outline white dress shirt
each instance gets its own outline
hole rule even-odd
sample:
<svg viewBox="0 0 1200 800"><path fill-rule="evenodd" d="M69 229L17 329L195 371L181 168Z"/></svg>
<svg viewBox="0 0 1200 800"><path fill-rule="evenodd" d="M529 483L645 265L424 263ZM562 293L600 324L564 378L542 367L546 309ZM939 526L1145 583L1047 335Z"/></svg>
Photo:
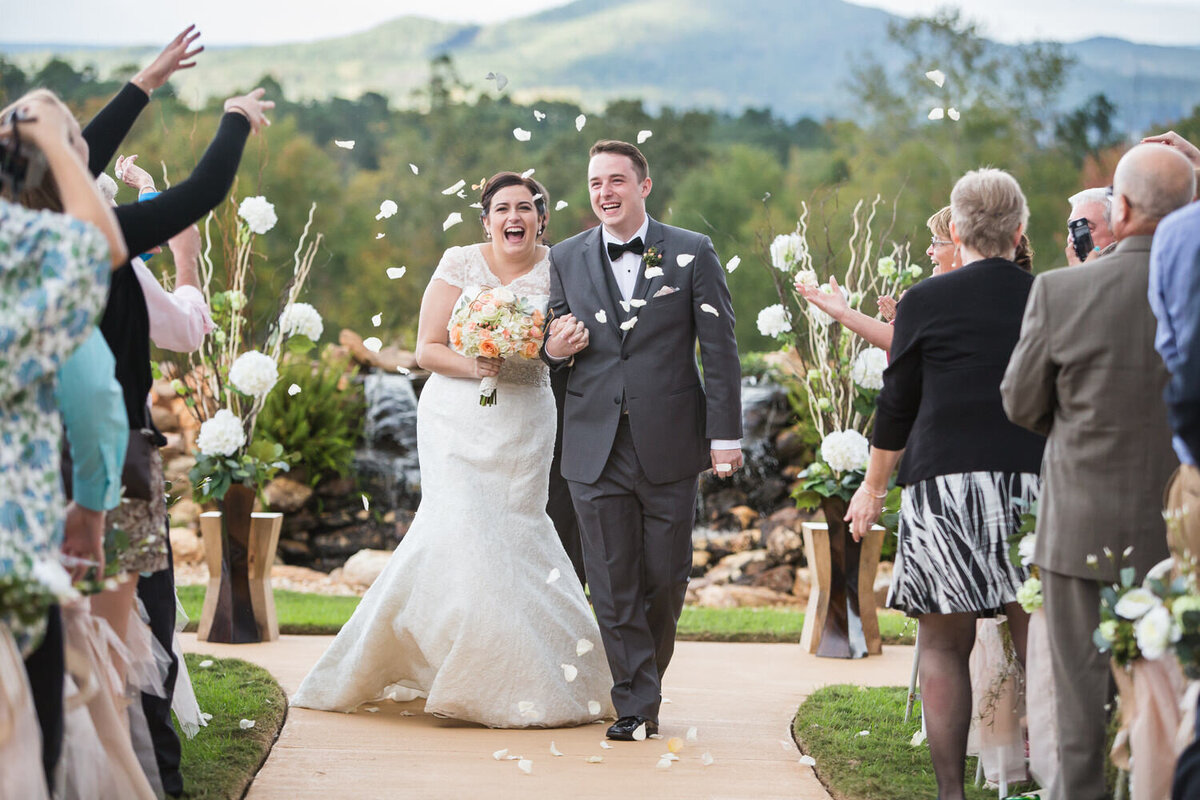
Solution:
<svg viewBox="0 0 1200 800"><path fill-rule="evenodd" d="M631 299L643 261L642 256L626 250L616 261L609 261L617 285L621 292L623 300L627 301ZM607 228L602 228L602 242L604 246L604 258L608 260L608 243L624 245L635 238L641 238L645 246L650 217L646 216L637 232L627 240L623 241L614 236Z"/></svg>

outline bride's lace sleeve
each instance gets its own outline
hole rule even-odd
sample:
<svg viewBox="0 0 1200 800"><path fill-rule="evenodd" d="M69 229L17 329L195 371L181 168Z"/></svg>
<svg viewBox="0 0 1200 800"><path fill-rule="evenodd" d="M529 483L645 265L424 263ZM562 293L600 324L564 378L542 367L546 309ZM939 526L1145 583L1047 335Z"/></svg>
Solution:
<svg viewBox="0 0 1200 800"><path fill-rule="evenodd" d="M446 250L433 275L432 279L439 279L459 289L463 288L467 283L467 266L465 248L456 246Z"/></svg>

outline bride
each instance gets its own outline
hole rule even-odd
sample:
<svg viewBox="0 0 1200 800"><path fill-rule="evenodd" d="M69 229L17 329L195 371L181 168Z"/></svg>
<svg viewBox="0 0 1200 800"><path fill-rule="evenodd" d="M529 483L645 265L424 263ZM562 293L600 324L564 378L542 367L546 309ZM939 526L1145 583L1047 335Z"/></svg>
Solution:
<svg viewBox="0 0 1200 800"><path fill-rule="evenodd" d="M450 349L447 327L453 310L483 289L504 286L545 310L549 293L549 253L539 242L548 218L546 193L536 181L505 171L486 181L480 202L487 243L447 249L424 295L419 321L417 359L431 374L418 405L418 441L423 499L410 529L350 620L299 687L293 706L348 712L367 701L426 699L425 712L497 727L582 725L611 714L611 679L595 620L545 509L556 417L547 370L541 360L468 358ZM481 407L479 381L486 377L498 377L497 405Z"/></svg>

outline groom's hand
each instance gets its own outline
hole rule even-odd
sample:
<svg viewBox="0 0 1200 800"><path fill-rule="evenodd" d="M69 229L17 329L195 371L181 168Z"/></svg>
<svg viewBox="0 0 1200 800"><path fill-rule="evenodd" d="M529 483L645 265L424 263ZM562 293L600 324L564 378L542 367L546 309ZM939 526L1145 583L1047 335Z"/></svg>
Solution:
<svg viewBox="0 0 1200 800"><path fill-rule="evenodd" d="M549 337L545 344L545 351L551 358L558 359L570 358L587 347L589 342L589 333L583 322L575 318L570 313L553 320L550 324Z"/></svg>
<svg viewBox="0 0 1200 800"><path fill-rule="evenodd" d="M728 477L743 466L744 462L741 449L711 449L710 455L713 471L720 477Z"/></svg>

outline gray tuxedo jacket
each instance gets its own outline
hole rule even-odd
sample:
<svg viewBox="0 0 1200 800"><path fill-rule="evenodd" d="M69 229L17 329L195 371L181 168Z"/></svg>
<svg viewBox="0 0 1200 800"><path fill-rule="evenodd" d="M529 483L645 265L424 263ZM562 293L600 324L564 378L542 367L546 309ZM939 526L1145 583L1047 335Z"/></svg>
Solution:
<svg viewBox="0 0 1200 800"><path fill-rule="evenodd" d="M734 331L734 315L722 267L709 237L650 220L645 244L662 254L661 276L646 277L644 263L638 274L632 299L646 304L623 309L598 226L552 247L550 254L550 313L558 318L570 312L589 329L589 346L565 364L546 359L553 369L569 369L564 412L562 475L573 482L592 483L598 479L610 455L620 416L627 410L637 456L650 482L667 483L694 476L709 466L709 440L741 438L740 367ZM697 342L704 369L702 380L696 357ZM635 317L633 327L623 330L621 324ZM674 290L659 295L665 286Z"/></svg>
<svg viewBox="0 0 1200 800"><path fill-rule="evenodd" d="M1054 572L1074 577L1116 580L1115 570L1102 553L1104 546L1119 556L1127 546L1134 549L1124 564L1134 566L1140 575L1168 555L1161 502L1169 477L1177 466L1162 393L1169 376L1154 346L1156 322L1147 299L1151 236L1124 238L1111 254L1037 276L1028 301L1019 342L1012 355L1001 388L1005 409L1013 422L1048 436L1044 454L1035 563ZM1099 559L1098 571L1085 563L1093 553Z"/></svg>

